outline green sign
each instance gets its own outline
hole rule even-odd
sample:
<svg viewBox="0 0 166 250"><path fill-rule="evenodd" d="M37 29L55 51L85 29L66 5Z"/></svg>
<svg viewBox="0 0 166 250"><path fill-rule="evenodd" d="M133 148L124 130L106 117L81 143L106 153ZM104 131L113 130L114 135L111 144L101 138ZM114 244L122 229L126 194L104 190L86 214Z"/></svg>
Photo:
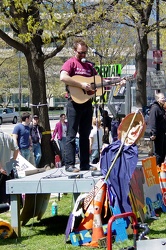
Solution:
<svg viewBox="0 0 166 250"><path fill-rule="evenodd" d="M122 65L120 64L116 64L112 65L102 65L102 67L100 71L100 66L95 66L96 71L97 69L98 74L100 74L101 73L103 78L116 76L120 75L119 76L121 75Z"/></svg>

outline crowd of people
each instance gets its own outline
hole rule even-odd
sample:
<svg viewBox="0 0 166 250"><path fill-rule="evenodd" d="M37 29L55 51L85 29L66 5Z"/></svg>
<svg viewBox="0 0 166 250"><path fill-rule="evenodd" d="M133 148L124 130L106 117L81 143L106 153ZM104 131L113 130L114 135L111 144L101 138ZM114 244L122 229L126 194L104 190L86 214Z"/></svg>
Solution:
<svg viewBox="0 0 166 250"><path fill-rule="evenodd" d="M15 142L15 143L18 147L21 155L28 161L35 166L38 167L41 159L42 154L41 147L41 142L43 129L39 124L39 115L34 115L31 119L31 114L27 112L24 112L21 116L21 123L19 123L15 126L12 135L13 133L13 138Z"/></svg>

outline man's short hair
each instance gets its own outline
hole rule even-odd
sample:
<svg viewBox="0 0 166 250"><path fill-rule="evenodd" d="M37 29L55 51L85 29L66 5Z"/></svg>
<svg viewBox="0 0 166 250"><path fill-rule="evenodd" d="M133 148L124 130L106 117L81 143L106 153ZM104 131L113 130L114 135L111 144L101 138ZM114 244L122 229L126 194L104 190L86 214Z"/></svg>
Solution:
<svg viewBox="0 0 166 250"><path fill-rule="evenodd" d="M27 112L23 112L21 116L21 120L23 121L27 120L25 119L28 118L28 120L31 114Z"/></svg>
<svg viewBox="0 0 166 250"><path fill-rule="evenodd" d="M88 50L88 46L81 38L77 38L77 40L76 38L73 44L74 51L75 49L76 51L79 43L81 46L86 46Z"/></svg>

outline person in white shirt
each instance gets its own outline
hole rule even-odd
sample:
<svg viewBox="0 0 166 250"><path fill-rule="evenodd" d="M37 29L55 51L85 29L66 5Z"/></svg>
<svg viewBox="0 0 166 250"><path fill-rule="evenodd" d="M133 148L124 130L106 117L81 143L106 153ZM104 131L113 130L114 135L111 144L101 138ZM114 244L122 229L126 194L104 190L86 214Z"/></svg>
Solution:
<svg viewBox="0 0 166 250"><path fill-rule="evenodd" d="M0 130L0 204L5 203L10 203L10 197L7 193L6 195L6 181L11 179L11 177L12 179L14 174L13 171L13 163L16 159L19 151L19 147L18 146L10 135L7 134ZM10 161L10 159L12 155L12 159Z"/></svg>
<svg viewBox="0 0 166 250"><path fill-rule="evenodd" d="M100 157L100 153L102 149L103 141L104 130L103 129L101 126L101 124L100 120L94 117L93 117L92 121L92 125L93 127L90 134L89 138L90 144L90 162L93 164L98 162Z"/></svg>

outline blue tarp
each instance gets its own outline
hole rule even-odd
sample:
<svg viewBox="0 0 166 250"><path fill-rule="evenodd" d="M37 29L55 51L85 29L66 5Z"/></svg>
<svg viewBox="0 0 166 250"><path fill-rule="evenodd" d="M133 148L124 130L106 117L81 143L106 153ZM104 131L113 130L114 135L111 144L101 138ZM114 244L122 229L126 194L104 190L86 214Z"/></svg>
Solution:
<svg viewBox="0 0 166 250"><path fill-rule="evenodd" d="M112 168L108 177L106 181L109 188L108 188L111 194L110 196L111 197L112 206L118 206L120 209L121 213L130 212L132 211L130 203L128 196L129 192L129 188L130 180L135 169L137 165L138 159L138 150L137 145L133 144L128 146L124 145L115 163ZM101 157L100 166L103 176L106 177L108 171L113 161L116 156L120 146L121 146L121 142L122 141L118 140L111 144L106 147L102 152Z"/></svg>

